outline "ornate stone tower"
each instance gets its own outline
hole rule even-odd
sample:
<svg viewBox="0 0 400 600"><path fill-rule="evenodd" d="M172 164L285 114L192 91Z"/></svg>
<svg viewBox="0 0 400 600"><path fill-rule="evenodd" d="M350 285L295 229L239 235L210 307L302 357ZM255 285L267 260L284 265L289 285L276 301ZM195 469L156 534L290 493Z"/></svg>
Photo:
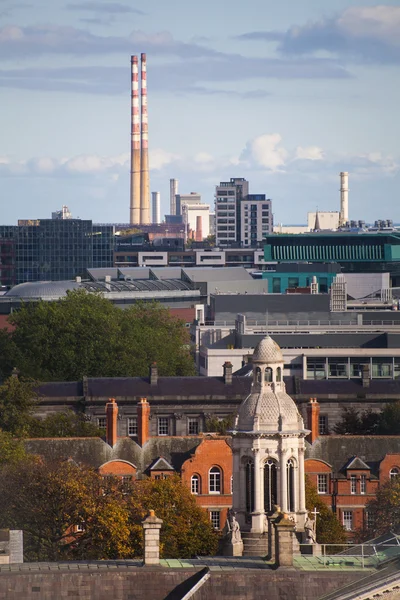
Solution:
<svg viewBox="0 0 400 600"><path fill-rule="evenodd" d="M283 377L284 360L280 349L270 336L266 336L256 347L253 356L253 381L250 395L241 403L233 432L233 507L242 530L260 534L268 530L267 516L272 513L275 505L279 505L282 511L296 522L297 530L303 530L306 517L304 467L304 438L309 432L305 430L303 420L293 400L286 392Z"/></svg>

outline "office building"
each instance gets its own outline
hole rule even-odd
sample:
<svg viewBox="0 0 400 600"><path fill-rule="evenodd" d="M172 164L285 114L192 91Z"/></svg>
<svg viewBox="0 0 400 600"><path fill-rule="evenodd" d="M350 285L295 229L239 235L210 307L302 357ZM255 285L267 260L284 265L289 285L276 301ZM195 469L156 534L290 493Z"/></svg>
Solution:
<svg viewBox="0 0 400 600"><path fill-rule="evenodd" d="M251 247L262 241L266 236L272 232L272 204L271 200L267 199L264 194L250 194L240 202L240 241L242 246Z"/></svg>

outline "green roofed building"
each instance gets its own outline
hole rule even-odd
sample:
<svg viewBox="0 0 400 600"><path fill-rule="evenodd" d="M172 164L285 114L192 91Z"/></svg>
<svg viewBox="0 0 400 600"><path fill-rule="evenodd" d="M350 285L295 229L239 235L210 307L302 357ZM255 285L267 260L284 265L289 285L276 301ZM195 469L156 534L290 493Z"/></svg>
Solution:
<svg viewBox="0 0 400 600"><path fill-rule="evenodd" d="M341 264L343 272L390 272L393 286L400 286L400 233L348 233L344 232L332 233L322 233L298 234L280 234L270 235L265 238L264 257L266 262L290 263L299 262L314 263L333 262Z"/></svg>

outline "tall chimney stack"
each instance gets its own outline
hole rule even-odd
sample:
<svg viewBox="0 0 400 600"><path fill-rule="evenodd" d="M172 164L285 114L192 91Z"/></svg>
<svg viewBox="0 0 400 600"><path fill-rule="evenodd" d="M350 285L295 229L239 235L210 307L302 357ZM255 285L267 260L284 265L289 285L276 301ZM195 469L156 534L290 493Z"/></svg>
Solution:
<svg viewBox="0 0 400 600"><path fill-rule="evenodd" d="M140 224L140 132L139 103L138 56L131 56L131 144L130 203L130 215L129 220L130 224Z"/></svg>
<svg viewBox="0 0 400 600"><path fill-rule="evenodd" d="M118 439L117 428L118 406L114 398L110 398L106 405L106 442L112 447L114 447Z"/></svg>
<svg viewBox="0 0 400 600"><path fill-rule="evenodd" d="M340 225L343 226L348 222L349 218L348 195L349 188L348 187L348 172L341 172L340 175L341 186L340 187Z"/></svg>
<svg viewBox="0 0 400 600"><path fill-rule="evenodd" d="M146 54L142 52L141 57L141 157L140 180L140 224L150 224L150 197L149 174L148 149L148 125L147 102L147 71Z"/></svg>
<svg viewBox="0 0 400 600"><path fill-rule="evenodd" d="M160 192L152 192L152 220L153 224L157 224L161 223L161 215L160 196Z"/></svg>
<svg viewBox="0 0 400 600"><path fill-rule="evenodd" d="M170 179L170 215L174 215L181 214L177 212L176 200L176 196L178 193L178 180L176 179Z"/></svg>
<svg viewBox="0 0 400 600"><path fill-rule="evenodd" d="M200 215L198 216L196 216L196 241L198 242L202 242L203 238L202 227L202 216Z"/></svg>

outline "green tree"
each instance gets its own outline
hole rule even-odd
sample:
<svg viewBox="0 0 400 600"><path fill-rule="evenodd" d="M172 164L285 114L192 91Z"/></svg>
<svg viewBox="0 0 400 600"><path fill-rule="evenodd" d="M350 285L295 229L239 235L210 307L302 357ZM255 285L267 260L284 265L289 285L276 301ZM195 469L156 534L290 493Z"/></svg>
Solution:
<svg viewBox="0 0 400 600"><path fill-rule="evenodd" d="M399 401L392 403L387 403L382 410L379 415L377 424L376 431L379 435L399 435L400 427L400 402Z"/></svg>
<svg viewBox="0 0 400 600"><path fill-rule="evenodd" d="M317 542L321 544L340 544L346 542L346 535L343 527L339 522L336 516L330 509L321 499L315 487L311 482L307 476L306 478L306 507L308 511L312 511L315 507L319 513L317 516L317 521L316 532ZM328 553L332 550L328 547L327 551Z"/></svg>
<svg viewBox="0 0 400 600"><path fill-rule="evenodd" d="M98 294L89 293L84 290L76 290L68 293L66 297L57 302L42 302L25 304L9 318L15 329L3 342L5 346L9 345L15 363L24 375L41 381L78 380L84 376L95 377L147 376L150 363L157 362L160 375L191 375L195 373L194 361L190 355L188 333L181 321L171 316L168 310L155 303L139 303L123 311ZM0 356L0 372L10 368Z"/></svg>
<svg viewBox="0 0 400 600"><path fill-rule="evenodd" d="M127 500L130 513L132 546L136 555L142 555L143 549L143 538L141 522L147 515L150 510L154 510L157 516L163 520L160 537L161 545L160 550L161 556L171 558L187 558L199 555L212 555L216 553L218 544L218 536L212 527L206 511L197 505L193 496L177 475L158 480L149 479L135 482L132 485L132 491Z"/></svg>
<svg viewBox="0 0 400 600"><path fill-rule="evenodd" d="M400 477L393 477L383 484L377 491L374 499L370 500L367 504L366 509L370 517L370 522L374 524L370 529L359 532L361 539L370 539L381 535L400 524Z"/></svg>
<svg viewBox="0 0 400 600"><path fill-rule="evenodd" d="M38 399L37 394L34 390L34 382L19 378L15 376L10 376L0 387L0 429L13 435L18 436L23 436L28 433L31 416Z"/></svg>
<svg viewBox="0 0 400 600"><path fill-rule="evenodd" d="M26 459L27 457L23 444L20 440L14 437L8 432L0 430L0 467L5 464L14 464Z"/></svg>
<svg viewBox="0 0 400 600"><path fill-rule="evenodd" d="M225 435L233 428L235 420L235 414L231 414L224 418L213 417L207 418L205 424L205 428L206 432L215 432L221 435Z"/></svg>
<svg viewBox="0 0 400 600"><path fill-rule="evenodd" d="M82 413L77 414L72 411L50 414L43 419L33 418L29 421L29 428L28 433L29 437L45 437L49 438L72 437L102 437L104 432L91 422L86 422Z"/></svg>
<svg viewBox="0 0 400 600"><path fill-rule="evenodd" d="M335 433L340 434L365 435L398 435L400 428L400 401L393 403L387 403L380 412L375 412L369 409L361 412L352 407L349 408L345 407L342 410L341 420L333 427Z"/></svg>
<svg viewBox="0 0 400 600"><path fill-rule="evenodd" d="M24 552L28 560L111 559L130 557L132 553L129 524L129 514L117 481L105 483L100 475L91 469L81 467L70 461L49 463L42 460L30 461L5 466L0 470L0 495L2 503L2 510L0 516L0 527L22 529L24 533ZM104 485L113 485L113 493L105 493ZM79 525L83 531L76 531Z"/></svg>

